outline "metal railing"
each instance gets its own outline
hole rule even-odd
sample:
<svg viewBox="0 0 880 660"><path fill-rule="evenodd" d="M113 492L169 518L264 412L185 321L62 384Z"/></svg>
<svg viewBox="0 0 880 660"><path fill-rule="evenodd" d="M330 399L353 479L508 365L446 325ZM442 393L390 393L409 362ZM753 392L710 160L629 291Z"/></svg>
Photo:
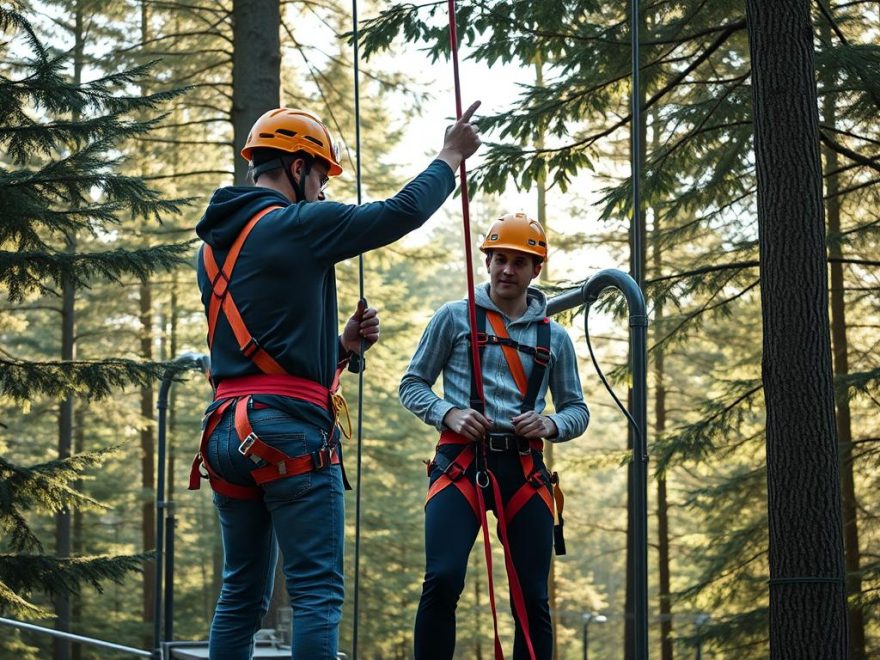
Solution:
<svg viewBox="0 0 880 660"><path fill-rule="evenodd" d="M126 646L58 630L10 619L0 617L0 625L9 626L21 630L39 633L81 644L87 645L140 657L151 658L155 657L153 652Z"/></svg>

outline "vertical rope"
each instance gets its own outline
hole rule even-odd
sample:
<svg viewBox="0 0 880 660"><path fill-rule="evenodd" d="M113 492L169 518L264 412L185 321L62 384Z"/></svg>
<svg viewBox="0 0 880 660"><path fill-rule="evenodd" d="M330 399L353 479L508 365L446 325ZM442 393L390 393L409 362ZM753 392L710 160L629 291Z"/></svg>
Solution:
<svg viewBox="0 0 880 660"><path fill-rule="evenodd" d="M355 532L353 625L352 642L352 659L357 660L358 656L359 605L360 567L362 471L363 427L363 398L365 362L362 358L366 349L365 340L361 339L361 345L358 375L357 440L356 481ZM355 125L355 148L356 188L357 204L362 205L361 150L359 72L359 57L357 0L352 0L353 50ZM358 255L359 283L359 296L366 308L364 277L364 258L362 253Z"/></svg>
<svg viewBox="0 0 880 660"><path fill-rule="evenodd" d="M477 341L476 307L474 289L474 279L472 257L467 174L465 161L463 159L460 165L460 180L467 277L467 292L471 355L477 392L479 399L478 410L481 414L485 414L485 399L479 351ZM455 0L448 0L449 30L451 52L453 64L456 117L459 120L462 116L462 107L458 55L458 44L456 22L456 11ZM477 402L471 402L472 407Z"/></svg>

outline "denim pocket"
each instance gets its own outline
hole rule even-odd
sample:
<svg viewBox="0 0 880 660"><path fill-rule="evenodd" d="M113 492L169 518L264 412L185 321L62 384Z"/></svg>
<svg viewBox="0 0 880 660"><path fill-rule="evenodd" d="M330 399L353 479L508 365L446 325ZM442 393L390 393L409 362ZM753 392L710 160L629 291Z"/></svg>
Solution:
<svg viewBox="0 0 880 660"><path fill-rule="evenodd" d="M269 408L250 410L250 420L254 431L264 443L284 453L291 458L308 455L322 447L326 441L326 433L318 427L304 423L297 418L278 410ZM282 477L262 484L264 495L264 501L270 510L279 505L299 499L311 490L314 482L312 470L298 475ZM267 465L266 461L261 461L256 467ZM333 469L331 466L323 469Z"/></svg>

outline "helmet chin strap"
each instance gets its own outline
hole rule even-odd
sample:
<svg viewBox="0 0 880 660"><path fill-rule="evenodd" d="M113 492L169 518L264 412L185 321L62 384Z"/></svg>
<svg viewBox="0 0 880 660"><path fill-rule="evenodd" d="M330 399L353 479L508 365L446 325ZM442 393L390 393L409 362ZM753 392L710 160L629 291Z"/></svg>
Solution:
<svg viewBox="0 0 880 660"><path fill-rule="evenodd" d="M305 158L299 181L296 180L291 173L291 162L285 163L284 170L290 184L296 196L295 202L306 201L303 180L311 173L312 162L309 158Z"/></svg>
<svg viewBox="0 0 880 660"><path fill-rule="evenodd" d="M290 185L296 197L295 202L304 201L306 200L303 181L311 172L312 162L311 158L303 158L304 163L301 175L298 182L291 173L291 166L293 161L290 161L285 158L279 158L252 168L252 174L255 184L260 175L271 170L280 168L284 171Z"/></svg>

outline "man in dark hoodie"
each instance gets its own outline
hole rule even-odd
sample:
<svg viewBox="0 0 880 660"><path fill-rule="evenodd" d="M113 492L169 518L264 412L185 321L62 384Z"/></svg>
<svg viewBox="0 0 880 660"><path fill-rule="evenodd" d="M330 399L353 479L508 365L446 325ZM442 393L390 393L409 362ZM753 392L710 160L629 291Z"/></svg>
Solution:
<svg viewBox="0 0 880 660"><path fill-rule="evenodd" d="M292 657L312 660L335 659L344 590L342 568L344 527L343 486L337 418L345 403L335 392L342 369L351 355L379 339L379 321L376 311L361 304L338 335L335 263L391 243L421 226L441 205L454 188L454 171L481 143L470 119L479 101L446 131L443 147L434 161L391 199L359 206L323 201L326 181L342 172L327 128L314 115L282 107L264 114L255 124L241 153L251 164L255 186L217 189L195 231L205 243L198 257L198 280L207 317L215 400L207 410L201 447L192 468L190 488L197 488L202 470L212 486L224 545L223 583L211 627L210 658L242 660L252 656L253 636L268 608L279 545L294 619Z"/></svg>

